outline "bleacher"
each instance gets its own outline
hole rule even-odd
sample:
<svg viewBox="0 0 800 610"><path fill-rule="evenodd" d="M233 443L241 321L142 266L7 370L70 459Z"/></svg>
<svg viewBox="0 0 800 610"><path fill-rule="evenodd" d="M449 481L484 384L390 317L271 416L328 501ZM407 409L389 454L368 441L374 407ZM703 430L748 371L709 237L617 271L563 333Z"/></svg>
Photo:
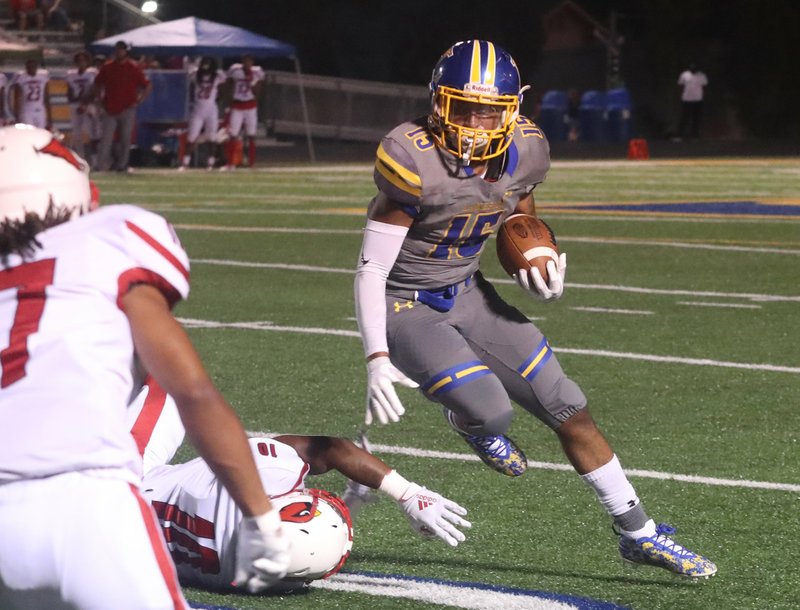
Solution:
<svg viewBox="0 0 800 610"><path fill-rule="evenodd" d="M70 114L66 96L67 88L64 78L68 68L72 66L74 53L84 47L82 28L66 31L28 29L24 31L17 30L12 15L9 0L0 0L0 39L15 43L28 44L40 48L43 64L50 72L51 80L49 84L54 130L68 132L70 125ZM25 57L5 60L0 67L2 71L10 75L24 68Z"/></svg>

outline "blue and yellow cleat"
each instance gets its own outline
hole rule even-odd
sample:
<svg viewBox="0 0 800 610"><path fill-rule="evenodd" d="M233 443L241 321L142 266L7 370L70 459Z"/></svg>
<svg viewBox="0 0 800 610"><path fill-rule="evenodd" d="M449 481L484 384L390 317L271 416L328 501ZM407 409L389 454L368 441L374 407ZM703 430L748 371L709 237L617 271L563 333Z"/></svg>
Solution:
<svg viewBox="0 0 800 610"><path fill-rule="evenodd" d="M473 436L461 430L453 419L455 415L449 408L443 407L442 412L450 427L457 432L459 436L465 440L467 444L489 468L510 477L517 477L523 474L528 467L528 459L515 442L503 434L488 436Z"/></svg>
<svg viewBox="0 0 800 610"><path fill-rule="evenodd" d="M708 578L717 572L717 566L707 558L697 554L679 545L668 537L676 532L676 529L664 523L657 525L655 536L641 537L635 540L624 536L620 536L619 547L620 555L624 561L636 566L645 565L663 568L677 575L693 578Z"/></svg>
<svg viewBox="0 0 800 610"><path fill-rule="evenodd" d="M504 435L476 436L470 435L461 430L454 421L454 413L443 406L443 414L451 428L458 433L486 465L496 471L511 477L521 476L527 470L527 459L524 453L513 440Z"/></svg>
<svg viewBox="0 0 800 610"><path fill-rule="evenodd" d="M511 477L521 476L527 469L527 460L525 455L512 439L504 435L484 436L471 436L463 433L459 433L484 463L496 471Z"/></svg>

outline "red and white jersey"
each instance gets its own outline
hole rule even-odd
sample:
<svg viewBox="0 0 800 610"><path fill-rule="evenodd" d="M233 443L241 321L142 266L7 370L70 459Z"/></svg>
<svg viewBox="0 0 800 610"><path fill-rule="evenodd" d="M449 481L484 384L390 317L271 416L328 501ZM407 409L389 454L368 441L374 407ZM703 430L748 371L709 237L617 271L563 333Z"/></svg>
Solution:
<svg viewBox="0 0 800 610"><path fill-rule="evenodd" d="M46 69L40 68L33 76L24 71L17 72L12 80L11 84L20 87L21 91L21 112L45 109L45 97L48 81L49 83L49 73Z"/></svg>
<svg viewBox="0 0 800 610"><path fill-rule="evenodd" d="M233 102L235 108L247 108L256 106L256 99L251 87L257 83L264 80L265 76L263 69L255 64L247 74L243 65L238 63L232 65L228 70L227 75L228 79L232 80L234 84L233 91Z"/></svg>
<svg viewBox="0 0 800 610"><path fill-rule="evenodd" d="M117 205L100 209L40 233L37 237L42 246L26 262L12 254L0 277L0 483L75 471L105 472L107 476L138 483L141 475L141 459L126 422L126 408L142 380L135 378L134 348L128 319L122 309L121 298L134 285L144 283L158 288L172 305L189 294L189 260L167 220L135 206Z"/></svg>
<svg viewBox="0 0 800 610"><path fill-rule="evenodd" d="M201 457L182 464L156 467L146 474L142 483L142 494L152 505L162 525L163 532L182 583L199 585L212 588L229 588L235 576L235 541L236 528L242 517L241 511ZM248 439L265 490L273 498L304 489L304 483L309 467L292 447L275 440L261 437Z"/></svg>
<svg viewBox="0 0 800 610"><path fill-rule="evenodd" d="M68 70L65 79L68 87L74 100L79 101L83 99L90 90L97 74L97 69L93 67L88 67L81 73L77 68Z"/></svg>
<svg viewBox="0 0 800 610"><path fill-rule="evenodd" d="M190 73L189 79L191 84L192 94L191 101L194 109L216 104L219 88L226 80L226 76L224 72L220 70L210 74L205 74L198 79L198 68L194 68Z"/></svg>

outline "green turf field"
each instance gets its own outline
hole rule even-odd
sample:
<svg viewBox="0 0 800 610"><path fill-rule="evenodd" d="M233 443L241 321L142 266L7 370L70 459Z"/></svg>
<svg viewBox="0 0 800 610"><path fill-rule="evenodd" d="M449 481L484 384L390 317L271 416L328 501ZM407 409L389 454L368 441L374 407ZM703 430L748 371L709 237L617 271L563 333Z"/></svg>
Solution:
<svg viewBox="0 0 800 610"><path fill-rule="evenodd" d="M454 549L415 537L394 503L385 498L365 511L355 527L354 550L344 570L466 582L587 597L637 609L800 609L797 545L800 516L800 160L773 160L556 163L536 194L540 215L551 223L568 258L567 288L561 301L543 306L529 299L503 274L489 240L481 267L504 297L530 315L547 335L568 374L583 387L596 420L609 438L651 516L679 527L676 540L716 561L720 573L709 581L687 582L653 569L631 570L621 566L609 520L589 489L568 468L553 434L519 409L510 433L536 464L519 480L510 480L485 468L445 425L438 409L413 390L399 390L408 412L402 422L369 431L381 457L405 474L468 507L473 525L466 543ZM162 213L173 223L192 260L192 295L177 309L215 379L250 430L352 436L363 417L365 370L353 312L352 284L365 208L374 191L370 166L277 167L231 173L141 171L131 176L97 175L103 203L135 203ZM192 602L238 608L428 609L446 607L440 602L315 588L306 594L267 599L186 591ZM522 597L519 606L458 598L453 607L538 608L536 599ZM345 481L335 473L315 480L318 486L341 492ZM663 204L655 209L596 209L600 204ZM711 202L756 202L720 208ZM693 208L669 206L681 202L704 204ZM440 452L423 458L415 449Z"/></svg>

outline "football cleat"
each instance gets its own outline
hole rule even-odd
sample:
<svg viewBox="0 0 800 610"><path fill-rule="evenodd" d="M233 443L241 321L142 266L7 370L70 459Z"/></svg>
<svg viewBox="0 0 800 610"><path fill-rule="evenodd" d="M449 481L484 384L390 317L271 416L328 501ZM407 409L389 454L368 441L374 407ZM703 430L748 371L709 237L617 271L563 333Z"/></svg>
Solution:
<svg viewBox="0 0 800 610"><path fill-rule="evenodd" d="M657 525L655 536L641 537L635 540L622 535L619 542L619 552L624 561L634 566L645 565L663 568L677 575L692 578L708 578L717 572L717 566L707 558L697 554L679 545L668 536L675 534L676 529L664 523Z"/></svg>
<svg viewBox="0 0 800 610"><path fill-rule="evenodd" d="M514 477L521 476L527 470L527 459L524 453L513 440L504 435L473 436L462 431L454 424L452 411L444 409L445 415L449 424L465 441L485 464L494 470L507 476Z"/></svg>

